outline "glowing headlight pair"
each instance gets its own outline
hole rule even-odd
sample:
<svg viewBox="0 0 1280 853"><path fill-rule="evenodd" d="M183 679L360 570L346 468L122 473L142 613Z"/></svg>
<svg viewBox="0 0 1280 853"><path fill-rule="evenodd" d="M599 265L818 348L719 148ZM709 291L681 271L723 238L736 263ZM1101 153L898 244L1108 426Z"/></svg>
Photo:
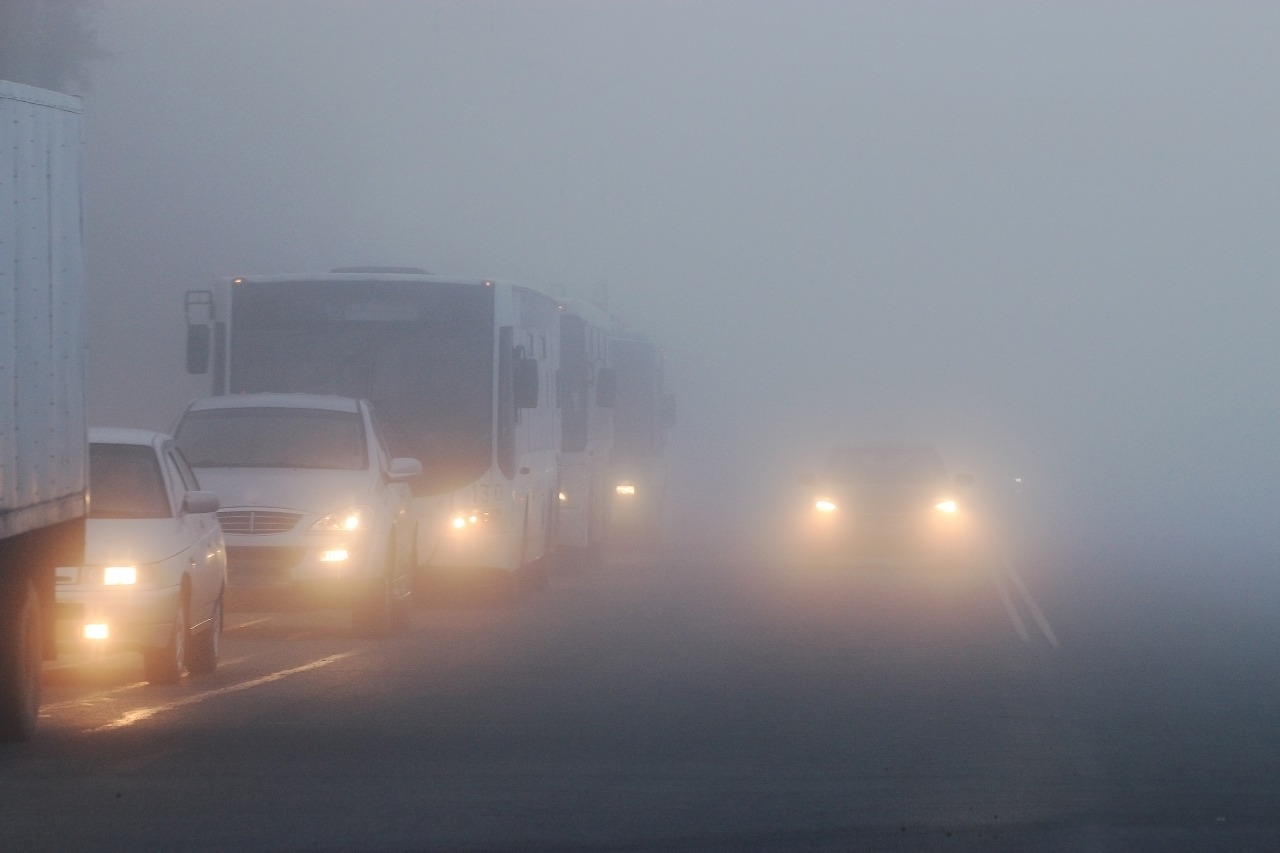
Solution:
<svg viewBox="0 0 1280 853"><path fill-rule="evenodd" d="M315 522L309 529L313 532L355 532L365 529L370 519L371 509L361 506L347 508L327 515Z"/></svg>

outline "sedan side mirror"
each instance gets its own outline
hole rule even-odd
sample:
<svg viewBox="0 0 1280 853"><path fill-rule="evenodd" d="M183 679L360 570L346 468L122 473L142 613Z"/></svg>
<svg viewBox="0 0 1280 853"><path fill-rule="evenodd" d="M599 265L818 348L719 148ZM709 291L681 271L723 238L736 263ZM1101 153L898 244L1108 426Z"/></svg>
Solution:
<svg viewBox="0 0 1280 853"><path fill-rule="evenodd" d="M204 514L216 512L220 507L220 501L216 493L205 491L187 491L184 496L182 506L182 512L189 514Z"/></svg>
<svg viewBox="0 0 1280 853"><path fill-rule="evenodd" d="M415 458L401 457L392 459L389 464L388 477L392 482L399 482L419 476L423 473L423 468L419 460Z"/></svg>

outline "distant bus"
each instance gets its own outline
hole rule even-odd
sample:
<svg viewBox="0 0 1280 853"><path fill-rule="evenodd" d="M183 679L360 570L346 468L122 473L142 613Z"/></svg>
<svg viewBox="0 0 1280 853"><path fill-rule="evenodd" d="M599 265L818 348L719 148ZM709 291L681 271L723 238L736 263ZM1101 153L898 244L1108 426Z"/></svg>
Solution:
<svg viewBox="0 0 1280 853"><path fill-rule="evenodd" d="M379 415L393 456L418 458L424 473L411 482L417 519L416 556L422 580L488 574L504 582L539 584L553 549L561 428L554 384L558 364L560 321L557 300L532 288L490 280L448 278L406 268L351 268L320 275L248 276L222 280L214 289L187 292L188 372L211 375L212 393L309 392L369 399Z"/></svg>
<svg viewBox="0 0 1280 853"><path fill-rule="evenodd" d="M610 476L615 382L610 363L610 340L618 321L600 307L574 300L560 299L560 363L557 386L561 426L558 535L561 557L568 568L588 568L598 561L606 537L612 490Z"/></svg>
<svg viewBox="0 0 1280 853"><path fill-rule="evenodd" d="M612 436L610 466L611 494L609 538L614 544L624 546L652 546L662 538L667 475L665 454L666 432L675 422L675 398L666 390L663 354L658 347L643 338L619 336L610 340L610 361L613 385Z"/></svg>

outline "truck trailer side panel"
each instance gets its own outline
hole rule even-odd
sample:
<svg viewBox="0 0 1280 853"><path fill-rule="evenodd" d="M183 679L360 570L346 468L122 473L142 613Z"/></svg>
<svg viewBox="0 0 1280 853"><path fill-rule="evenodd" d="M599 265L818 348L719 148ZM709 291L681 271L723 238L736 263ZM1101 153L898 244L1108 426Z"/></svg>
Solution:
<svg viewBox="0 0 1280 853"><path fill-rule="evenodd" d="M83 519L86 509L85 332L81 181L81 105L77 98L0 80L0 740L30 735L39 698L31 695L40 660L53 654L53 570L56 565L77 563L83 560Z"/></svg>

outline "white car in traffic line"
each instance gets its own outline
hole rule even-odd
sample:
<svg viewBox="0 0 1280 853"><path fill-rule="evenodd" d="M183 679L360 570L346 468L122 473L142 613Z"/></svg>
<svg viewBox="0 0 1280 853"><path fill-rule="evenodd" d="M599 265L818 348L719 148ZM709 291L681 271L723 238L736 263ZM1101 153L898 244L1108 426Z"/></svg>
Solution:
<svg viewBox="0 0 1280 853"><path fill-rule="evenodd" d="M215 515L219 502L214 494L203 490L169 435L147 430L96 428L89 430L90 510L86 526L85 565L59 567L56 572L56 629L59 646L66 650L135 651L142 652L146 678L153 683L172 683L180 678L184 668L194 673L210 672L217 668L222 629L226 566L224 540Z"/></svg>
<svg viewBox="0 0 1280 853"><path fill-rule="evenodd" d="M218 515L227 543L229 585L238 600L272 607L299 602L349 607L355 632L376 637L406 621L414 566L416 527L408 481L423 472L418 459L391 457L369 402L334 396L289 393L264 393L203 398L190 404L174 430L176 442L206 487L217 494L222 504Z"/></svg>

